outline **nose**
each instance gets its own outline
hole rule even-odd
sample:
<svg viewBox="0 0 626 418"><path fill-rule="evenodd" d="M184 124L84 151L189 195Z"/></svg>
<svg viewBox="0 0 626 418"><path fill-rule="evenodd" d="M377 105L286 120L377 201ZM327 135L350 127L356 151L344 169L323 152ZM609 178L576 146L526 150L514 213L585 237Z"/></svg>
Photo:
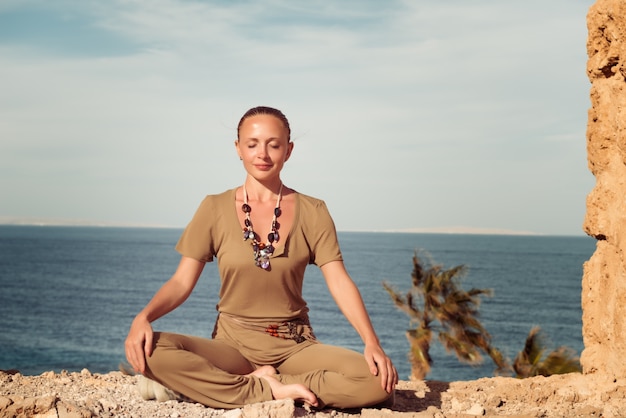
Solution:
<svg viewBox="0 0 626 418"><path fill-rule="evenodd" d="M264 159L266 158L268 154L267 150L267 146L262 146L264 145L258 147L258 149L257 156L262 159Z"/></svg>

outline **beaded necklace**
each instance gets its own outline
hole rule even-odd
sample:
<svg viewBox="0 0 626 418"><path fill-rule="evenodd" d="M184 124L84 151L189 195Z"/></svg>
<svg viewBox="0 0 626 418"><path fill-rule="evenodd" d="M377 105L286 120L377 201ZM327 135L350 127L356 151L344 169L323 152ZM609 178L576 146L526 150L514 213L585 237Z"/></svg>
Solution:
<svg viewBox="0 0 626 418"><path fill-rule="evenodd" d="M243 198L244 202L242 206L242 210L245 214L243 233L243 237L244 241L250 239L254 255L255 265L269 271L270 265L270 257L273 253L275 249L273 243L278 242L279 238L278 230L279 226L277 219L281 215L280 203L282 196L282 191L283 185L281 184L279 191L271 225L271 230L268 235L268 243L259 242L258 235L254 232L250 215L252 209L248 203L248 196L244 182L243 189Z"/></svg>

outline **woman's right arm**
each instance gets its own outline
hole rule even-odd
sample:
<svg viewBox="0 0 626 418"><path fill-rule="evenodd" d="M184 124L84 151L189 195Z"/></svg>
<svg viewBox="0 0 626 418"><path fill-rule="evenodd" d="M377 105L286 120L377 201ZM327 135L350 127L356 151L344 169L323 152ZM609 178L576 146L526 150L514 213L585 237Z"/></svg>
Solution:
<svg viewBox="0 0 626 418"><path fill-rule="evenodd" d="M170 312L179 306L188 298L196 284L203 270L205 263L188 257L183 256L174 275L161 287L142 311L136 316L131 325L125 344L126 357L134 370L143 374L146 366L146 357L152 354L153 335L152 322Z"/></svg>

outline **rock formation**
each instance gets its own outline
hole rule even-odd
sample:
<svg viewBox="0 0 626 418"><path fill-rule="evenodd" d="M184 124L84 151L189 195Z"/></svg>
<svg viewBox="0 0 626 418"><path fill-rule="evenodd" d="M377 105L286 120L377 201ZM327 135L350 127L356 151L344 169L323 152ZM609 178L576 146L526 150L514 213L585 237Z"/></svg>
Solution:
<svg viewBox="0 0 626 418"><path fill-rule="evenodd" d="M587 18L588 32L587 50L588 54L587 74L591 83L591 107L588 114L587 147L589 168L597 181L587 200L587 211L583 226L585 233L598 239L596 251L584 267L582 294L584 351L580 357L584 373L605 373L616 378L626 377L626 309L626 79L626 3L622 0L598 0L589 10Z"/></svg>

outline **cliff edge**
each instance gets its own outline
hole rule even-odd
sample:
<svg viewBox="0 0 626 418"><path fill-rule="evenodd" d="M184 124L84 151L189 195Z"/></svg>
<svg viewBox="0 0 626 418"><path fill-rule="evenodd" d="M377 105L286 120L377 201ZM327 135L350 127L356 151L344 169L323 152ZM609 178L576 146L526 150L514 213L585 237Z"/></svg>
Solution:
<svg viewBox="0 0 626 418"><path fill-rule="evenodd" d="M581 358L584 373L605 373L615 377L626 377L626 364L623 360L626 355L626 265L625 261L626 245L626 81L626 2L619 0L598 0L590 9L587 17L588 33L587 49L588 57L587 73L592 85L590 94L591 106L588 116L587 139L588 166L597 181L587 200L587 211L583 226L585 233L598 239L596 251L584 267L582 296L584 349Z"/></svg>
<svg viewBox="0 0 626 418"><path fill-rule="evenodd" d="M393 407L360 409L347 411L307 409L290 401L274 401L248 405L243 408L231 410L211 409L195 403L171 401L164 402L144 401L137 390L138 376L131 376L116 372L105 374L92 374L87 369L79 373L45 373L39 376L26 376L0 372L0 417L30 417L35 416L51 418L116 417L133 417L172 418L180 417L225 418L286 418L290 417L343 418L365 417L370 418L397 417L432 418L457 418L506 416L522 418L581 417L595 417L614 418L626 416L626 380L607 379L598 375L573 374L523 379L499 377L452 383L432 381L401 381L396 388L396 401Z"/></svg>

